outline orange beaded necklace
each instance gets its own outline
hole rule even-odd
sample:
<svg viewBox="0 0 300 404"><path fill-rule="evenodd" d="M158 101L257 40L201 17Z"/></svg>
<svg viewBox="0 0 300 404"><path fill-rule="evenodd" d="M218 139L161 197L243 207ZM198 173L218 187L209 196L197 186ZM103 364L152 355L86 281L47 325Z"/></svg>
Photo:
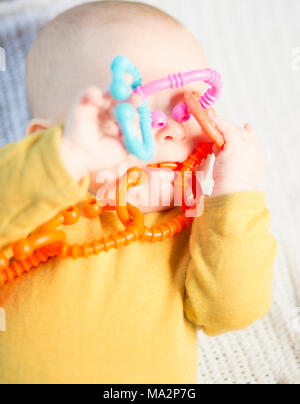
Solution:
<svg viewBox="0 0 300 404"><path fill-rule="evenodd" d="M13 257L9 261L0 250L0 286L10 282L55 257L70 258L88 257L114 248L118 249L136 241L161 242L172 237L190 226L194 219L185 215L188 208L183 202L182 206L183 214L166 223L152 227L145 226L143 213L136 207L126 202L127 190L142 183L145 178L145 172L137 167L129 170L119 186L117 186L116 207L101 207L95 198L90 199L78 205L67 208L41 227L26 239L18 241L12 245ZM92 219L100 216L104 210L115 210L118 217L125 229L119 232L83 245L71 245L67 243L65 233L61 230L56 230L59 225L72 225L78 222L79 218L83 216ZM181 174L178 179L174 181L175 192L179 190L179 194L184 198L190 178L196 171L197 166L213 152L213 143L204 143L194 151L184 163L161 163L150 167L163 168L169 168L173 170L179 170ZM208 117L199 105L195 103L195 97L189 93L184 99L194 116L210 137L220 147L220 135L210 123ZM202 111L199 115L199 107Z"/></svg>

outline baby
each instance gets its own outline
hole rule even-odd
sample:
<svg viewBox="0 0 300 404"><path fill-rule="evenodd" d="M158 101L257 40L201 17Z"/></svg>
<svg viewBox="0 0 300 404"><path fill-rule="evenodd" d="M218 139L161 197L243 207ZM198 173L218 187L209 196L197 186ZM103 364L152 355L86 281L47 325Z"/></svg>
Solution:
<svg viewBox="0 0 300 404"><path fill-rule="evenodd" d="M211 197L206 196L203 214L195 219L192 227L161 243L136 242L126 247L75 260L56 258L17 280L0 288L0 306L6 310L7 331L0 334L0 383L150 383L197 383L197 329L213 336L247 327L268 312L271 300L273 268L277 245L269 230L271 217L266 205L265 194L258 190L267 161L250 124L237 128L212 112L209 117L224 137L225 147L220 151L215 148L214 187ZM66 207L76 204L99 191L99 177L107 171L122 174L129 168L164 162L183 162L201 143L209 141L193 117L185 123L178 123L172 116L173 107L182 101L184 90L191 89L203 93L207 87L202 83L193 83L182 89L163 91L148 98L150 109L164 111L167 117L166 126L153 132L157 154L151 162L141 162L127 151L113 114L115 103L108 91L111 80L110 64L116 55L124 55L140 70L144 84L179 71L183 72L206 68L206 61L200 45L190 32L178 22L158 9L140 3L118 2L112 1L81 5L59 16L44 28L33 45L27 60L27 78L28 98L32 116L37 118L30 123L27 137L19 143L8 145L0 150L1 218L0 250L8 252L10 244L27 236ZM123 229L114 211L105 211L100 217L92 220L83 217L75 225L65 228L70 244L83 244ZM146 198L139 197L138 206L145 214L145 224L152 226L176 217L180 210L163 202L150 207ZM170 170L162 170L161 193L173 199ZM130 101L135 105L139 103L138 96ZM107 185L114 190L114 180ZM142 187L141 196L148 194ZM207 161L201 168L207 170Z"/></svg>

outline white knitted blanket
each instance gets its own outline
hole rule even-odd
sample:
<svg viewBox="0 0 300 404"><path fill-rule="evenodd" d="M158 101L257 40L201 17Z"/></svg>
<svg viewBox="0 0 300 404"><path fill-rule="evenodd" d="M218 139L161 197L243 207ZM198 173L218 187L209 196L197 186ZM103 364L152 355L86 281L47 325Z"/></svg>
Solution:
<svg viewBox="0 0 300 404"><path fill-rule="evenodd" d="M276 264L273 305L269 315L245 331L233 333L216 338L209 338L199 332L199 383L206 384L259 384L300 384L300 251L299 240L300 218L299 212L300 200L299 174L300 170L300 132L299 128L300 110L300 0L151 0L147 3L159 6L172 14L189 26L203 44L211 66L222 73L225 85L222 97L218 106L219 112L238 125L249 120L256 127L269 158L269 169L264 182L264 187L273 216L272 230L279 242L279 254ZM31 42L43 24L63 9L85 1L69 0L13 0L0 2L0 47L5 48L6 62L4 58L4 51L0 48L0 146L22 138L28 118L24 87L24 59Z"/></svg>

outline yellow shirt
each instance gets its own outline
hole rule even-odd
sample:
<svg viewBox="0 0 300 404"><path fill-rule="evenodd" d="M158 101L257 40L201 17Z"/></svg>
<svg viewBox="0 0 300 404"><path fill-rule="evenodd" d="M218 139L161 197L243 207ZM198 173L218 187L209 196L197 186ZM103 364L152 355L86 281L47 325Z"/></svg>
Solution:
<svg viewBox="0 0 300 404"><path fill-rule="evenodd" d="M195 220L193 227L169 240L155 244L137 242L127 247L84 259L55 259L10 284L0 288L0 306L6 310L7 332L0 332L0 383L129 383L197 383L197 329L211 336L246 327L265 315L270 307L274 258L277 250L277 243L269 231L271 216L266 207L265 195L261 192L243 192L214 198L205 197L205 210L203 215ZM61 160L59 152L60 128L56 127L31 136L18 143L8 145L0 150L0 249L4 250L10 243L26 236L65 207L77 203L87 197L88 179L79 184L70 177ZM65 229L71 243L83 243L122 229L113 212L107 212L93 221L83 218L75 225ZM146 215L146 223L150 225L170 219L179 213L175 210Z"/></svg>

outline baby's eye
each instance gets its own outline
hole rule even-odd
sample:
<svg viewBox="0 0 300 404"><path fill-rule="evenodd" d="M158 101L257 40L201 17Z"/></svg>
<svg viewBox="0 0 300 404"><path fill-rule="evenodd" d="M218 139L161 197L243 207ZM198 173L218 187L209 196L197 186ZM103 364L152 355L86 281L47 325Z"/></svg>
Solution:
<svg viewBox="0 0 300 404"><path fill-rule="evenodd" d="M155 129L162 129L166 126L167 122L167 117L165 113L161 111L153 111L151 117L152 115L152 127Z"/></svg>
<svg viewBox="0 0 300 404"><path fill-rule="evenodd" d="M189 120L191 116L190 112L189 112L186 104L182 103L177 105L176 105L173 110L172 113L174 120L175 120L180 123L183 123Z"/></svg>

